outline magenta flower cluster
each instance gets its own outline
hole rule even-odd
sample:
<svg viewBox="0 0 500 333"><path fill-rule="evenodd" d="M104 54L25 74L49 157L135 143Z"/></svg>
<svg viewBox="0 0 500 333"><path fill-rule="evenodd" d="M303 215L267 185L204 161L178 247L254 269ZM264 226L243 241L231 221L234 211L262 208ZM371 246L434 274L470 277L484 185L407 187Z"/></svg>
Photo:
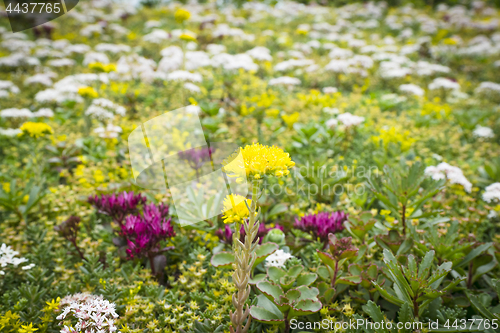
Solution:
<svg viewBox="0 0 500 333"><path fill-rule="evenodd" d="M195 148L179 152L179 157L187 162L193 169L198 170L202 167L204 163L209 162L214 151L214 148L202 147L200 148Z"/></svg>
<svg viewBox="0 0 500 333"><path fill-rule="evenodd" d="M215 234L221 241L227 244L232 244L233 240L233 235L234 231L226 224L224 229L218 229ZM279 229L284 232L283 226L278 225L272 228L268 228L261 222L257 235L259 239L259 243L261 244L264 237L268 234L270 230L275 229ZM241 226L240 233L240 239L243 243L246 233L243 226Z"/></svg>
<svg viewBox="0 0 500 333"><path fill-rule="evenodd" d="M138 257L145 258L150 258L155 255L167 250L170 248L160 249L160 242L165 239L176 236L171 222L171 218L167 218L169 209L167 205L162 204L158 205L153 204L149 204L144 206L142 214L132 215L127 216L125 224L122 227L122 235L126 238L128 247L126 251L130 258Z"/></svg>
<svg viewBox="0 0 500 333"><path fill-rule="evenodd" d="M125 191L119 194L103 195L100 196L96 195L88 197L88 202L93 206L101 213L110 216L113 220L121 225L126 217L131 214L137 213L138 209L138 206L145 204L146 198L139 194L134 194L134 192L125 192Z"/></svg>
<svg viewBox="0 0 500 333"><path fill-rule="evenodd" d="M328 243L328 234L332 233L333 234L340 232L345 228L343 224L346 220L347 222L348 215L342 211L331 212L333 213L324 212L303 216L300 220L296 219L294 226L295 228L312 234L315 238L319 238L325 245Z"/></svg>

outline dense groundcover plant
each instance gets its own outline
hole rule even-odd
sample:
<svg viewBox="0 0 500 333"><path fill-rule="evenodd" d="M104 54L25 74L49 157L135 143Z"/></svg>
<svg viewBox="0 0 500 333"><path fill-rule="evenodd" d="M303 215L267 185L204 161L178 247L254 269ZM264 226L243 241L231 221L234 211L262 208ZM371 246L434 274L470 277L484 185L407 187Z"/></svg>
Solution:
<svg viewBox="0 0 500 333"><path fill-rule="evenodd" d="M278 332L416 333L430 332L500 332L500 12L493 2L421 1L353 2L337 1L265 2L217 1L183 2L145 1L135 4L103 0L81 1L65 15L33 29L11 34L8 19L0 20L0 333L102 332L147 333ZM147 185L137 176L138 164L131 161L131 136L140 131L148 134L140 164L162 159L160 176ZM166 112L183 108L186 122L197 126L192 132L176 126L165 127L165 133L152 133ZM199 222L184 226L179 195L199 204L186 210L203 217ZM220 176L222 187L209 187L208 175ZM181 194L171 189L182 184L187 189ZM159 172L148 167L141 176ZM367 321L358 327L346 324ZM153 139L162 134L158 146Z"/></svg>

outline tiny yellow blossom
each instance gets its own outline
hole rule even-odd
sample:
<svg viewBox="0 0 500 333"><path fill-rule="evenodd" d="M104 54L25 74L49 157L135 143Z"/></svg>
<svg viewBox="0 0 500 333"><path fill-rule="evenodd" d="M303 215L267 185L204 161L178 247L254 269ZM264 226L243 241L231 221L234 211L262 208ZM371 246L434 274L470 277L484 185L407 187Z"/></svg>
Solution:
<svg viewBox="0 0 500 333"><path fill-rule="evenodd" d="M297 122L300 115L299 111L289 115L282 115L282 118L288 127L288 128L292 128L295 123Z"/></svg>
<svg viewBox="0 0 500 333"><path fill-rule="evenodd" d="M190 18L191 14L190 12L185 9L181 8L180 8L175 12L174 16L175 20L179 23L182 23Z"/></svg>
<svg viewBox="0 0 500 333"><path fill-rule="evenodd" d="M32 323L28 324L30 325L21 325L21 329L20 327L18 331L20 333L30 333L34 332L38 330L38 328L34 328Z"/></svg>
<svg viewBox="0 0 500 333"><path fill-rule="evenodd" d="M53 131L52 127L44 123L29 122L25 122L25 123L21 125L20 129L22 132L18 135L20 136L24 135L28 135L35 138L38 138L48 134L52 134L54 132Z"/></svg>
<svg viewBox="0 0 500 333"><path fill-rule="evenodd" d="M80 87L78 90L78 94L82 96L82 97L91 98L96 98L99 96L97 92L94 88L86 86L84 87Z"/></svg>
<svg viewBox="0 0 500 333"><path fill-rule="evenodd" d="M249 207L251 204L251 200L247 199L240 195L234 195L232 194L227 196L224 200L223 205L224 205L223 212L223 219L224 223L231 223L236 222L240 223L249 216L249 211L244 201L246 201Z"/></svg>
<svg viewBox="0 0 500 333"><path fill-rule="evenodd" d="M196 41L196 37L190 34L186 33L182 33L179 37L181 40L188 41Z"/></svg>

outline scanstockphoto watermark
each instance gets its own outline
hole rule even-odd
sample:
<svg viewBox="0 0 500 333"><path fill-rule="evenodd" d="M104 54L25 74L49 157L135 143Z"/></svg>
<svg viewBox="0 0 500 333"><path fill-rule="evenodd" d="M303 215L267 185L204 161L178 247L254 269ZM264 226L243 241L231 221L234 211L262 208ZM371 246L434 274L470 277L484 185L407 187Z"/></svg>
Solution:
<svg viewBox="0 0 500 333"><path fill-rule="evenodd" d="M447 320L444 324L437 321L430 321L426 323L417 321L399 322L395 323L391 322L375 322L362 318L357 319L351 319L348 321L334 321L326 319L316 322L300 322L296 319L292 319L290 322L290 329L327 330L335 330L333 331L352 329L356 330L361 329L366 329L375 331L396 329L401 330L422 331L424 328L430 330L446 329L447 330L452 329L456 332L459 328L464 331L469 330L479 331L483 330L487 330L491 328L495 330L499 328L498 320L476 319Z"/></svg>
<svg viewBox="0 0 500 333"><path fill-rule="evenodd" d="M291 174L295 177L323 179L337 179L345 177L355 177L361 179L367 178L381 173L378 167L374 165L366 166L359 165L354 164L350 166L346 164L342 165L338 164L333 165L331 164L325 164L319 165L312 161L306 161L306 162L296 166L290 170Z"/></svg>
<svg viewBox="0 0 500 333"><path fill-rule="evenodd" d="M348 182L344 183L331 184L325 179L321 179L316 183L297 182L290 184L280 184L276 183L272 184L265 183L263 187L269 194L276 197L283 195L294 196L311 197L319 195L320 196L339 196L346 194L349 196L362 196L367 190L366 184L360 183L353 184Z"/></svg>
<svg viewBox="0 0 500 333"><path fill-rule="evenodd" d="M346 194L349 196L362 196L368 190L364 180L380 173L378 166L361 166L353 165L349 167L346 165L318 165L313 162L306 162L291 169L291 176L287 182L283 183L265 183L264 187L270 195L274 196L289 195L296 195L305 197L324 196L339 196Z"/></svg>
<svg viewBox="0 0 500 333"><path fill-rule="evenodd" d="M433 323L424 323L416 321L412 322L400 322L396 323L388 322L373 322L363 318L358 319L351 319L348 321L335 321L324 319L318 322L300 322L296 319L292 319L290 322L290 328L293 329L340 330L354 329L355 330L359 329L380 330L390 329L394 328L412 330L412 331L421 330Z"/></svg>

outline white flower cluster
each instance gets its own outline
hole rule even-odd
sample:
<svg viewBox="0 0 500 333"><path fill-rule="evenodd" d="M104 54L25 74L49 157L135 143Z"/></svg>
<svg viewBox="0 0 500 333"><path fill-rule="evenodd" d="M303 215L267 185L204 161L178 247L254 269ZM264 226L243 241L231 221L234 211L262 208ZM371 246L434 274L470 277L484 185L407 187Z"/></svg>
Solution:
<svg viewBox="0 0 500 333"><path fill-rule="evenodd" d="M12 81L4 80L0 80L0 98L8 97L10 93L15 94L16 94L20 92L20 89L15 85L14 85Z"/></svg>
<svg viewBox="0 0 500 333"><path fill-rule="evenodd" d="M461 88L460 87L459 83L446 78L436 78L428 85L429 90L445 89L450 90L458 90Z"/></svg>
<svg viewBox="0 0 500 333"><path fill-rule="evenodd" d="M485 188L485 191L482 196L484 201L490 203L496 200L499 204L500 202L500 183L497 182L490 185Z"/></svg>
<svg viewBox="0 0 500 333"><path fill-rule="evenodd" d="M0 275L5 275L3 268L7 267L7 265L11 265L18 268L19 265L28 261L27 259L22 257L17 259L16 257L19 253L15 251L9 246L3 243L0 247ZM34 264L29 264L21 267L24 270L28 270L34 267Z"/></svg>
<svg viewBox="0 0 500 333"><path fill-rule="evenodd" d="M270 80L269 80L268 84L271 86L276 85L286 85L290 86L295 85L300 85L301 83L300 79L293 77L285 76L281 76L283 77L274 78Z"/></svg>
<svg viewBox="0 0 500 333"><path fill-rule="evenodd" d="M414 84L403 84L399 86L399 90L402 92L413 95L418 96L423 96L425 92L424 91L422 88Z"/></svg>
<svg viewBox="0 0 500 333"><path fill-rule="evenodd" d="M473 134L475 137L484 138L492 138L494 137L494 133L492 129L491 128L478 125L477 125L473 132Z"/></svg>
<svg viewBox="0 0 500 333"><path fill-rule="evenodd" d="M113 138L117 138L120 132L121 134L122 130L123 129L119 126L115 126L110 123L105 127L101 127L94 129L94 133L98 134L100 138L106 138L110 139Z"/></svg>
<svg viewBox="0 0 500 333"><path fill-rule="evenodd" d="M54 114L52 110L48 108L42 108L35 112L31 112L29 109L25 108L21 109L13 108L8 108L10 109L5 109L1 111L0 112L0 117L5 118L26 118L45 117L50 118L54 116Z"/></svg>
<svg viewBox="0 0 500 333"><path fill-rule="evenodd" d="M352 115L351 113L347 112L346 113L340 114L337 116L337 120L341 122L344 126L348 128L353 126L357 126L364 122L365 118L360 116Z"/></svg>
<svg viewBox="0 0 500 333"><path fill-rule="evenodd" d="M85 114L100 120L112 120L116 114L117 115L124 116L126 111L124 107L114 103L108 99L102 98L98 98L93 100L91 105L89 107L85 112Z"/></svg>
<svg viewBox="0 0 500 333"><path fill-rule="evenodd" d="M445 162L443 162L435 166L430 166L425 169L425 174L432 177L433 180L447 179L453 184L458 184L463 186L466 191L470 193L472 189L472 184L464 175L461 169L457 167L452 166Z"/></svg>
<svg viewBox="0 0 500 333"><path fill-rule="evenodd" d="M279 249L272 254L266 258L266 262L265 266L268 267L278 267L280 268L284 267L286 260L287 260L293 257L290 253L284 252L283 250Z"/></svg>
<svg viewBox="0 0 500 333"><path fill-rule="evenodd" d="M73 326L66 326L59 332L64 333L80 332L89 333L107 333L116 332L115 319L119 317L115 310L115 304L106 300L104 300L102 296L98 296L87 294L76 294L63 298L60 303L60 307L65 306L62 312L56 319L63 321L72 318L76 319L77 323Z"/></svg>

